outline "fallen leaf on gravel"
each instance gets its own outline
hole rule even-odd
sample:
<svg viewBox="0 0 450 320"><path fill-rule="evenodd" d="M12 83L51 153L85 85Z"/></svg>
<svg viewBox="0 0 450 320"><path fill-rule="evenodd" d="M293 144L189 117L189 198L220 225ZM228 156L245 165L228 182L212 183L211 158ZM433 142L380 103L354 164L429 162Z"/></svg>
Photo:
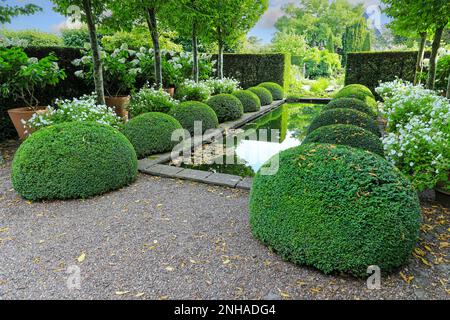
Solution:
<svg viewBox="0 0 450 320"><path fill-rule="evenodd" d="M415 248L414 251L416 254L422 257L426 255L426 253L424 251L419 248Z"/></svg>
<svg viewBox="0 0 450 320"><path fill-rule="evenodd" d="M165 268L166 271L170 271L168 272L174 271L174 268L170 266L169 266Z"/></svg>
<svg viewBox="0 0 450 320"><path fill-rule="evenodd" d="M7 227L2 227L4 228L0 228L0 232L5 232L9 231L9 228Z"/></svg>
<svg viewBox="0 0 450 320"><path fill-rule="evenodd" d="M290 298L290 294L286 292L279 290L281 297L286 299Z"/></svg>
<svg viewBox="0 0 450 320"><path fill-rule="evenodd" d="M138 293L134 296L136 297L139 298L137 297L141 297L146 294L143 292L140 293Z"/></svg>
<svg viewBox="0 0 450 320"><path fill-rule="evenodd" d="M118 295L124 295L129 293L131 291L116 291L115 294Z"/></svg>
<svg viewBox="0 0 450 320"><path fill-rule="evenodd" d="M399 274L406 284L407 282L408 286L414 278L414 276L410 276L406 275L402 272L399 272Z"/></svg>
<svg viewBox="0 0 450 320"><path fill-rule="evenodd" d="M269 260L265 260L264 262L264 266L267 267L269 267L271 263Z"/></svg>
<svg viewBox="0 0 450 320"><path fill-rule="evenodd" d="M86 255L83 251L81 254L77 259L78 262L81 263L85 260L86 256Z"/></svg>
<svg viewBox="0 0 450 320"><path fill-rule="evenodd" d="M304 281L298 280L296 282L297 285L302 286L306 284Z"/></svg>
<svg viewBox="0 0 450 320"><path fill-rule="evenodd" d="M316 294L318 294L321 290L322 289L318 287L316 288L312 288L310 289L311 293Z"/></svg>
<svg viewBox="0 0 450 320"><path fill-rule="evenodd" d="M439 248L442 249L449 248L450 246L450 244L447 242L440 242L440 244Z"/></svg>
<svg viewBox="0 0 450 320"><path fill-rule="evenodd" d="M161 296L160 295L159 300L168 300L169 298L169 296L167 295L163 296Z"/></svg>

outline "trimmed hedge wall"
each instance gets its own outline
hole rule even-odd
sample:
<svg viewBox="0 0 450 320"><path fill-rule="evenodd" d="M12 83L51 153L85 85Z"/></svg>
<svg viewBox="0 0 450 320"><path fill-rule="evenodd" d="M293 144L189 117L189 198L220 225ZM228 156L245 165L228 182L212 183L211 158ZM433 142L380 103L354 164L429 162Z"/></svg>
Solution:
<svg viewBox="0 0 450 320"><path fill-rule="evenodd" d="M291 56L288 54L283 54L224 54L224 77L232 77L240 81L241 87L245 89L258 85L263 82L274 82L282 86L287 91L289 84L289 72L291 64ZM215 54L214 59L218 58Z"/></svg>
<svg viewBox="0 0 450 320"><path fill-rule="evenodd" d="M349 53L348 56L346 71L345 85L354 84L361 84L367 86L371 91L375 93L375 89L378 85L380 81L385 82L395 80L396 77L412 82L414 78L416 63L418 52L416 51L388 51L384 52L363 52ZM426 53L427 58L430 53Z"/></svg>

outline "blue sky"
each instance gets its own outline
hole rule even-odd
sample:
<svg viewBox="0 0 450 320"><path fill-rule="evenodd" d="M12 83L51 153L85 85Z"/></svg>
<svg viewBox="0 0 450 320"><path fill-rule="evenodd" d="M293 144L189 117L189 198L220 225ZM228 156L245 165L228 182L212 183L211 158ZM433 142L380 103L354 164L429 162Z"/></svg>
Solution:
<svg viewBox="0 0 450 320"><path fill-rule="evenodd" d="M43 12L30 16L23 16L14 18L11 24L5 25L6 27L14 29L38 29L43 31L57 33L64 24L66 18L57 13L52 10L52 3L48 0L8 0L8 3L22 5L28 3L33 3L38 5L43 8ZM248 33L262 39L264 43L269 43L275 31L274 24L277 19L282 15L282 6L290 2L298 2L298 0L270 0L269 8L254 28ZM350 2L357 3L363 3L367 8L371 8L370 6L379 4L379 0L349 0ZM386 19L382 16L382 23L384 23Z"/></svg>

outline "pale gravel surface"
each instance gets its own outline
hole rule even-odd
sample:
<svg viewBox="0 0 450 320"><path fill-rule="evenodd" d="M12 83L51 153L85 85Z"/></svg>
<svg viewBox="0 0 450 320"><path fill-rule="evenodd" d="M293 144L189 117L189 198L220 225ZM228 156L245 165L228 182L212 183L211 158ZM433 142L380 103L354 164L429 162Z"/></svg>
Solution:
<svg viewBox="0 0 450 320"><path fill-rule="evenodd" d="M411 263L400 271L406 276L415 276L408 285L397 272L382 279L382 290L366 290L365 281L342 275L327 276L313 269L294 265L283 261L251 236L248 221L248 192L188 182L141 175L133 185L106 195L87 200L60 201L40 203L29 203L18 196L12 188L8 168L4 167L0 172L0 299L242 299L449 299L450 295L445 291L449 275L449 263L434 264L432 259L443 256L448 260L448 249L438 250L440 242L448 241L449 211L442 208L427 208L429 217L435 217L438 225L422 236L434 253L424 257L433 264L430 268L416 258L411 258ZM81 290L67 290L65 269L71 265L80 266L82 279ZM83 252L85 256L83 263L76 260Z"/></svg>

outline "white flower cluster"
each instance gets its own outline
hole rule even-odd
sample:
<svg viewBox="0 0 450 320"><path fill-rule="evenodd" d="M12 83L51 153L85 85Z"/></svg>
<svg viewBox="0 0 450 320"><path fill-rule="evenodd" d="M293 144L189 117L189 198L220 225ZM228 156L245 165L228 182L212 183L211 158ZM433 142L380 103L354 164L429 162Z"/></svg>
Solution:
<svg viewBox="0 0 450 320"><path fill-rule="evenodd" d="M209 79L204 81L204 82L210 89L213 95L214 94L230 94L234 92L235 91L240 89L240 84L238 80L232 78L228 78L224 77L223 79Z"/></svg>
<svg viewBox="0 0 450 320"><path fill-rule="evenodd" d="M180 100L185 101L192 99L191 95L199 96L203 98L199 100L206 100L213 94L212 90L209 85L207 85L205 81L196 82L192 80L188 79L186 79L180 86L178 90L183 92L187 94L180 98L182 99Z"/></svg>
<svg viewBox="0 0 450 320"><path fill-rule="evenodd" d="M450 168L450 104L448 100L438 95L433 91L425 89L421 86L416 86L398 80L383 84L375 90L385 99L385 113L388 123L388 135L382 138L388 159L405 173L411 175L413 183L419 190L434 187L438 181L446 181Z"/></svg>
<svg viewBox="0 0 450 320"><path fill-rule="evenodd" d="M81 121L96 122L100 124L109 125L118 129L123 120L116 115L114 111L105 105L100 105L96 104L96 100L94 95L84 95L84 96L70 100L55 100L55 107L49 105L45 113L35 113L32 118L26 122L26 126L35 130L39 129L43 127L59 123L77 121Z"/></svg>

